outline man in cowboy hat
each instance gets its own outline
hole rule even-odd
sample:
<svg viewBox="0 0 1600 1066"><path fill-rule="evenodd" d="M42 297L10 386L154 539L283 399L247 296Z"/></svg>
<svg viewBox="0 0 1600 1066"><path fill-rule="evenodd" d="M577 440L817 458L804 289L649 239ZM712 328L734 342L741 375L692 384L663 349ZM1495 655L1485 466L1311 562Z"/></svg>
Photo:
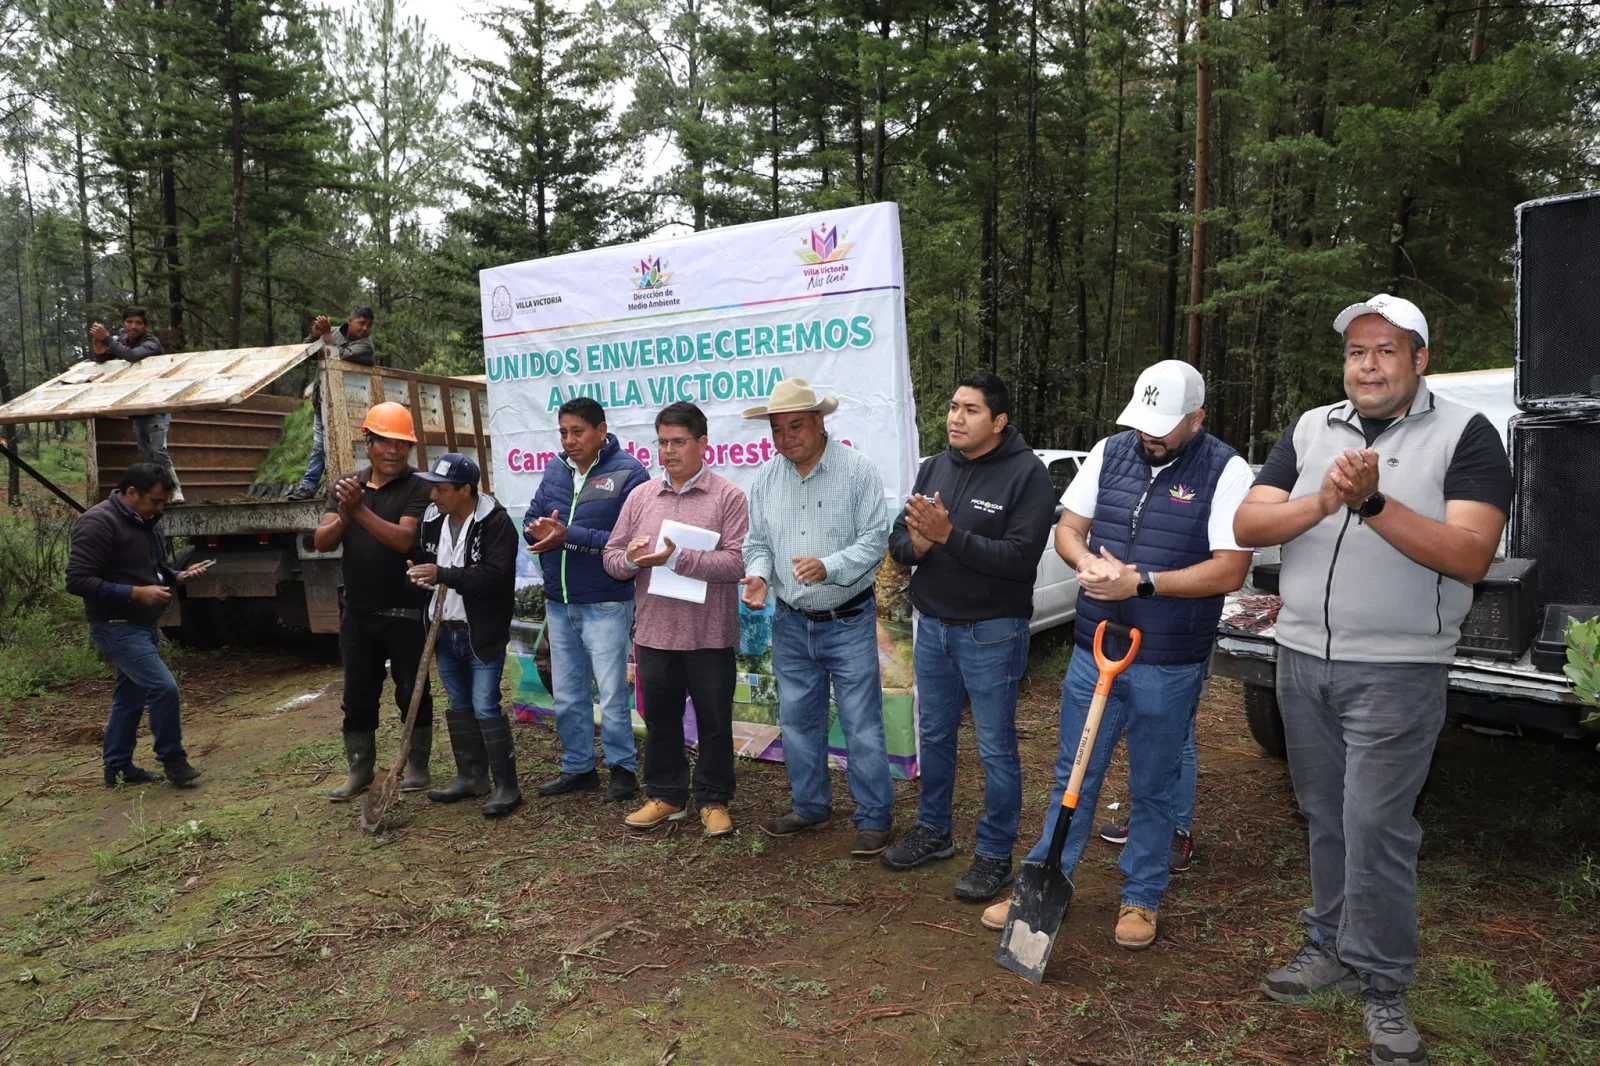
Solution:
<svg viewBox="0 0 1600 1066"><path fill-rule="evenodd" d="M832 816L832 793L828 762L830 684L847 744L849 788L856 802L854 856L881 855L892 837L891 811L894 795L883 724L874 588L890 528L883 484L874 464L866 456L828 436L823 419L838 407L835 396L820 396L804 379L790 378L776 385L766 405L744 410L744 419L767 419L779 455L763 467L750 489L750 527L744 548L743 603L752 610L764 610L770 592L776 592L771 655L779 696L784 758L791 784L792 810L762 823L763 832L786 837L820 825Z"/></svg>

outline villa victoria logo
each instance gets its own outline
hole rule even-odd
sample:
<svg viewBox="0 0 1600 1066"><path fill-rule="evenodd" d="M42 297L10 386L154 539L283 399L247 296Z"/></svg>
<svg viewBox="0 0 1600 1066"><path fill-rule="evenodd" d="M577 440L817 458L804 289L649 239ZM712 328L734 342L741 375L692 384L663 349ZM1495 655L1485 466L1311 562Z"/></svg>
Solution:
<svg viewBox="0 0 1600 1066"><path fill-rule="evenodd" d="M1181 483L1169 488L1169 496L1175 502L1186 504L1192 503L1196 497L1196 491Z"/></svg>
<svg viewBox="0 0 1600 1066"><path fill-rule="evenodd" d="M841 243L841 235L837 225L830 228L825 224L810 231L809 238L802 238L800 248L796 253L803 265L802 270L807 279L807 290L813 290L836 284L848 276L850 266L845 261L854 246L850 243Z"/></svg>
<svg viewBox="0 0 1600 1066"><path fill-rule="evenodd" d="M671 287L673 275L660 256L650 257L646 256L631 271L631 297L626 309L630 311L656 310L677 306L681 302Z"/></svg>
<svg viewBox="0 0 1600 1066"><path fill-rule="evenodd" d="M542 307L562 304L562 296L558 293L513 297L508 287L500 284L491 293L491 319L496 322L506 322L513 318L534 314Z"/></svg>

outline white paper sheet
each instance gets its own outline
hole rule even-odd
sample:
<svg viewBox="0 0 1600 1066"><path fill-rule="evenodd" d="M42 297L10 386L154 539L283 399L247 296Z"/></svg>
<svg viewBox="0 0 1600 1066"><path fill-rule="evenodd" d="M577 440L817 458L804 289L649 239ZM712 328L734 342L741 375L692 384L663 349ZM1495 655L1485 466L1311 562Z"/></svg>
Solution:
<svg viewBox="0 0 1600 1066"><path fill-rule="evenodd" d="M664 565L653 568L648 593L701 604L706 601L707 581L682 576ZM676 547L702 551L714 550L720 540L719 532L666 519L662 524L654 549L659 551L665 548L665 539L670 538Z"/></svg>

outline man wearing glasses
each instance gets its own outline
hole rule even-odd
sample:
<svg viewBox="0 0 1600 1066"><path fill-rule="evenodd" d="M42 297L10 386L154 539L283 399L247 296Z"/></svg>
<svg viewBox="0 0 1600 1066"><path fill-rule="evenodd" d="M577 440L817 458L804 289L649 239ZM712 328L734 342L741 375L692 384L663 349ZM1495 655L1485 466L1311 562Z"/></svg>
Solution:
<svg viewBox="0 0 1600 1066"><path fill-rule="evenodd" d="M732 707L735 684L735 654L739 639L738 594L745 573L742 550L748 526L747 497L736 485L706 468L707 422L699 407L679 401L664 408L656 417L657 444L664 472L661 480L641 486L627 497L604 551L603 566L615 579L636 581L635 631L638 703L646 725L644 784L647 803L624 820L630 828L651 829L685 818L692 780L683 744L686 698L693 701L698 731L698 756L692 784L705 835L718 838L734 831L727 808L734 791ZM652 577L659 567L704 584L703 601L652 593ZM716 546L708 551L679 546L660 532L668 519L717 534Z"/></svg>

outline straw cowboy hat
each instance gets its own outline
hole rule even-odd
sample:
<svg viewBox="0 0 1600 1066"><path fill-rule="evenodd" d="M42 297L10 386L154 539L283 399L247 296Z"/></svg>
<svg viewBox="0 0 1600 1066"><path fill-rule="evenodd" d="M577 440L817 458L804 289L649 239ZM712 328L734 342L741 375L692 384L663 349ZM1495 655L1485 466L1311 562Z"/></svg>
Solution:
<svg viewBox="0 0 1600 1066"><path fill-rule="evenodd" d="M746 419L764 418L773 415L812 412L828 415L838 408L837 399L831 395L819 396L810 384L802 378L789 378L780 382L773 390L766 405L750 408L743 411L742 417Z"/></svg>

